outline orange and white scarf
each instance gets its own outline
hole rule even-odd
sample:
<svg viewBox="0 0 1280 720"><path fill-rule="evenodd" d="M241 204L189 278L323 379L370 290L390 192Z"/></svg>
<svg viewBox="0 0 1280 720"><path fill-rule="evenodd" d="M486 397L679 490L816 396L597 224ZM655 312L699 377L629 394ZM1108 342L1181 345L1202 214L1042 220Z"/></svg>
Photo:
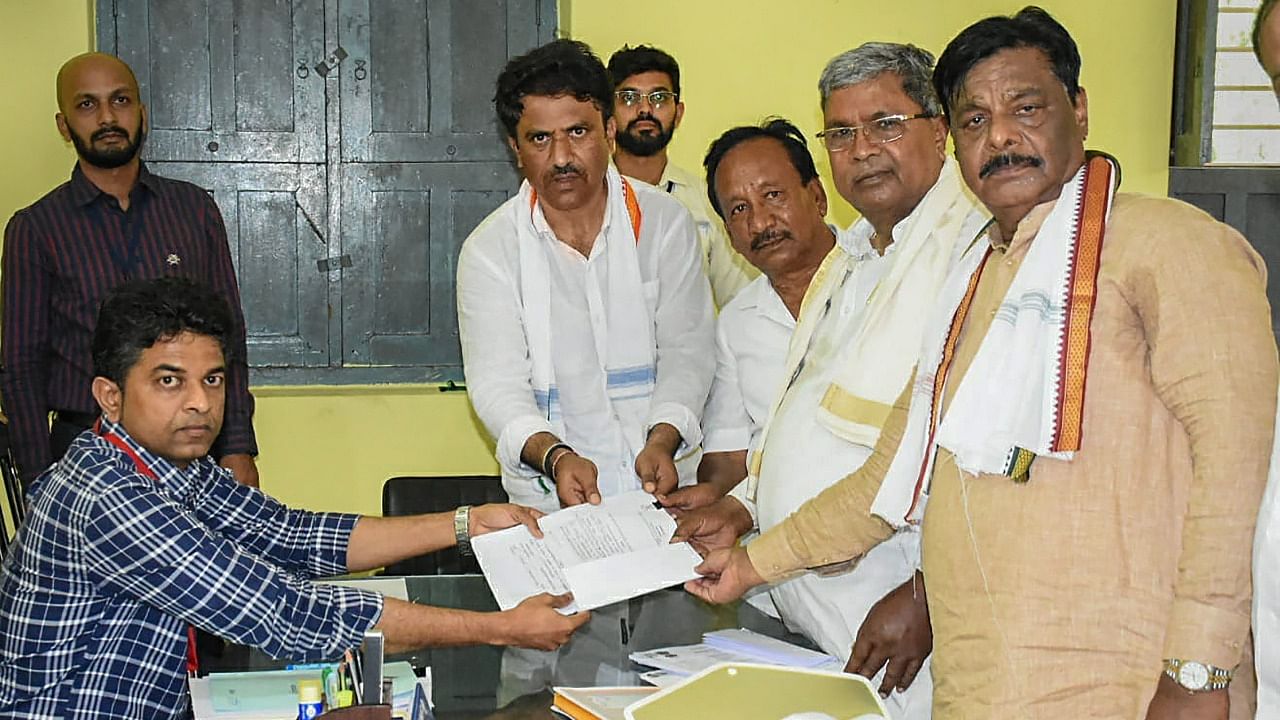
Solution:
<svg viewBox="0 0 1280 720"><path fill-rule="evenodd" d="M992 252L989 242L975 242L950 274L925 335L904 437L871 511L897 527L920 522L938 446L951 450L961 470L976 474L1003 474L1017 481L1027 480L1032 459L1041 455L1069 461L1080 446L1092 315L1096 300L1102 243L1120 171L1112 158L1094 154L1066 185L1031 245L972 362L941 418L939 414L958 340L985 265Z"/></svg>

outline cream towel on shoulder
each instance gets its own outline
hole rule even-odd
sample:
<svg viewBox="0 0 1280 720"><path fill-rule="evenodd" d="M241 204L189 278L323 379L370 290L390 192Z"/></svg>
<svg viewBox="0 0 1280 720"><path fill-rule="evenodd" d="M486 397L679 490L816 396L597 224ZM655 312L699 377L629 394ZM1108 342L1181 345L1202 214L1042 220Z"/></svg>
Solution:
<svg viewBox="0 0 1280 720"><path fill-rule="evenodd" d="M843 439L869 447L874 446L893 405L915 368L925 325L950 267L987 219L985 212L963 184L955 160L947 159L937 181L908 218L900 237L895 238L897 256L888 272L872 292L864 316L844 350L840 365L816 412L818 422Z"/></svg>

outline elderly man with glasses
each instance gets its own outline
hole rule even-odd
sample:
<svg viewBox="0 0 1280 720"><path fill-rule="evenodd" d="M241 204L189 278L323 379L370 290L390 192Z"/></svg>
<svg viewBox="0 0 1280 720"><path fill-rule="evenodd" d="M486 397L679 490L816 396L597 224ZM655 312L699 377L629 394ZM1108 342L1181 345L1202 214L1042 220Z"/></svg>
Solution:
<svg viewBox="0 0 1280 720"><path fill-rule="evenodd" d="M702 267L710 282L714 300L718 308L724 307L737 292L759 275L759 271L733 249L721 223L708 203L706 187L699 177L669 161L668 146L684 115L685 105L680 94L680 71L677 61L669 54L657 48L641 45L636 47L624 46L611 56L608 67L615 89L614 114L617 122L616 145L613 160L621 174L655 186L679 201L692 215L700 244Z"/></svg>
<svg viewBox="0 0 1280 720"><path fill-rule="evenodd" d="M957 251L982 228L986 217L964 186L956 166L944 156L947 126L930 81L933 57L910 44L868 43L831 60L819 81L825 128L819 135L826 146L838 191L863 217L845 233L815 273L796 323L782 377L788 379L747 462L748 480L711 506L682 514L680 534L709 547L725 546L755 526L767 532L808 500L853 472L869 457L896 397L909 384L927 316ZM894 718L930 717L930 685L927 669L913 682L932 646L916 533L905 530L871 550L856 566L837 565L778 584L769 591L784 619L833 654L848 658L847 669L872 677L885 668L879 687L889 698ZM734 238L735 208L719 197ZM771 221L763 216L754 232L767 235ZM721 182L708 164L709 181L721 193Z"/></svg>
<svg viewBox="0 0 1280 720"><path fill-rule="evenodd" d="M1239 233L1182 201L1117 192L1118 161L1084 149L1090 115L1078 48L1066 29L1039 7L1027 7L1014 15L985 18L962 31L940 56L933 80L947 113L960 174L995 219L954 264L929 313L915 379L895 402L869 460L745 548L713 551L688 588L705 599L723 603L755 585L856 558L905 527L919 526L933 633L934 715L938 720L1055 718L1191 719L1246 718L1252 707L1248 654L1249 552L1274 429L1277 358L1265 288L1265 262Z"/></svg>

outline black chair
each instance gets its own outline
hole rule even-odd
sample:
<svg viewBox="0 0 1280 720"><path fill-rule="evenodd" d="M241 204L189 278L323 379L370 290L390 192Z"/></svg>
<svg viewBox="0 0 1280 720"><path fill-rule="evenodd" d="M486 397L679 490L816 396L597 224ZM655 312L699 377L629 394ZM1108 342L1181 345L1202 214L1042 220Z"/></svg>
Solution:
<svg viewBox="0 0 1280 720"><path fill-rule="evenodd" d="M496 502L507 502L508 498L502 487L500 478L495 476L446 476L442 477L395 477L386 481L383 486L382 505L383 516L400 516L434 512L450 512L462 505L477 505ZM454 547L409 559L387 566L383 573L387 575L440 575L481 573L480 568L473 557L462 557Z"/></svg>
<svg viewBox="0 0 1280 720"><path fill-rule="evenodd" d="M3 513L11 524L15 534L25 515L25 499L22 484L11 456L7 423L0 422L0 474L3 478L5 507ZM6 555L10 540L9 526L5 521L4 517L0 516L0 559Z"/></svg>

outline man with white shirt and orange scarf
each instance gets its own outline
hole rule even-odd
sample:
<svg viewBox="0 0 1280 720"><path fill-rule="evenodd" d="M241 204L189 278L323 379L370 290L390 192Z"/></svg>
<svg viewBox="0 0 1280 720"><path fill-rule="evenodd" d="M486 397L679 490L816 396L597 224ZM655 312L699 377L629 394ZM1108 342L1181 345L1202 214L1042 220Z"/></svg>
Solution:
<svg viewBox="0 0 1280 720"><path fill-rule="evenodd" d="M495 104L510 146L526 179L518 193L487 217L464 242L459 255L457 289L459 328L468 393L478 415L495 439L505 488L513 502L549 510L641 488L661 494L673 490L682 476L692 483L701 436L699 421L714 371L714 313L689 212L663 191L624 179L609 162L615 132L612 85L602 62L580 41L556 40L510 61L498 78Z"/></svg>
<svg viewBox="0 0 1280 720"><path fill-rule="evenodd" d="M1038 7L1011 16L988 18L965 29L940 56L934 75L965 181L994 216L994 222L953 269L928 320L915 380L896 402L871 456L859 471L832 486L746 548L715 550L700 569L708 576L687 586L703 598L722 603L752 586L860 556L900 528L919 525L933 637L934 718L1225 718L1251 710L1251 671L1241 669L1249 626L1249 545L1271 445L1277 370L1262 260L1237 232L1178 200L1114 194L1119 168L1106 156L1085 156L1088 110L1075 43L1063 27Z"/></svg>

